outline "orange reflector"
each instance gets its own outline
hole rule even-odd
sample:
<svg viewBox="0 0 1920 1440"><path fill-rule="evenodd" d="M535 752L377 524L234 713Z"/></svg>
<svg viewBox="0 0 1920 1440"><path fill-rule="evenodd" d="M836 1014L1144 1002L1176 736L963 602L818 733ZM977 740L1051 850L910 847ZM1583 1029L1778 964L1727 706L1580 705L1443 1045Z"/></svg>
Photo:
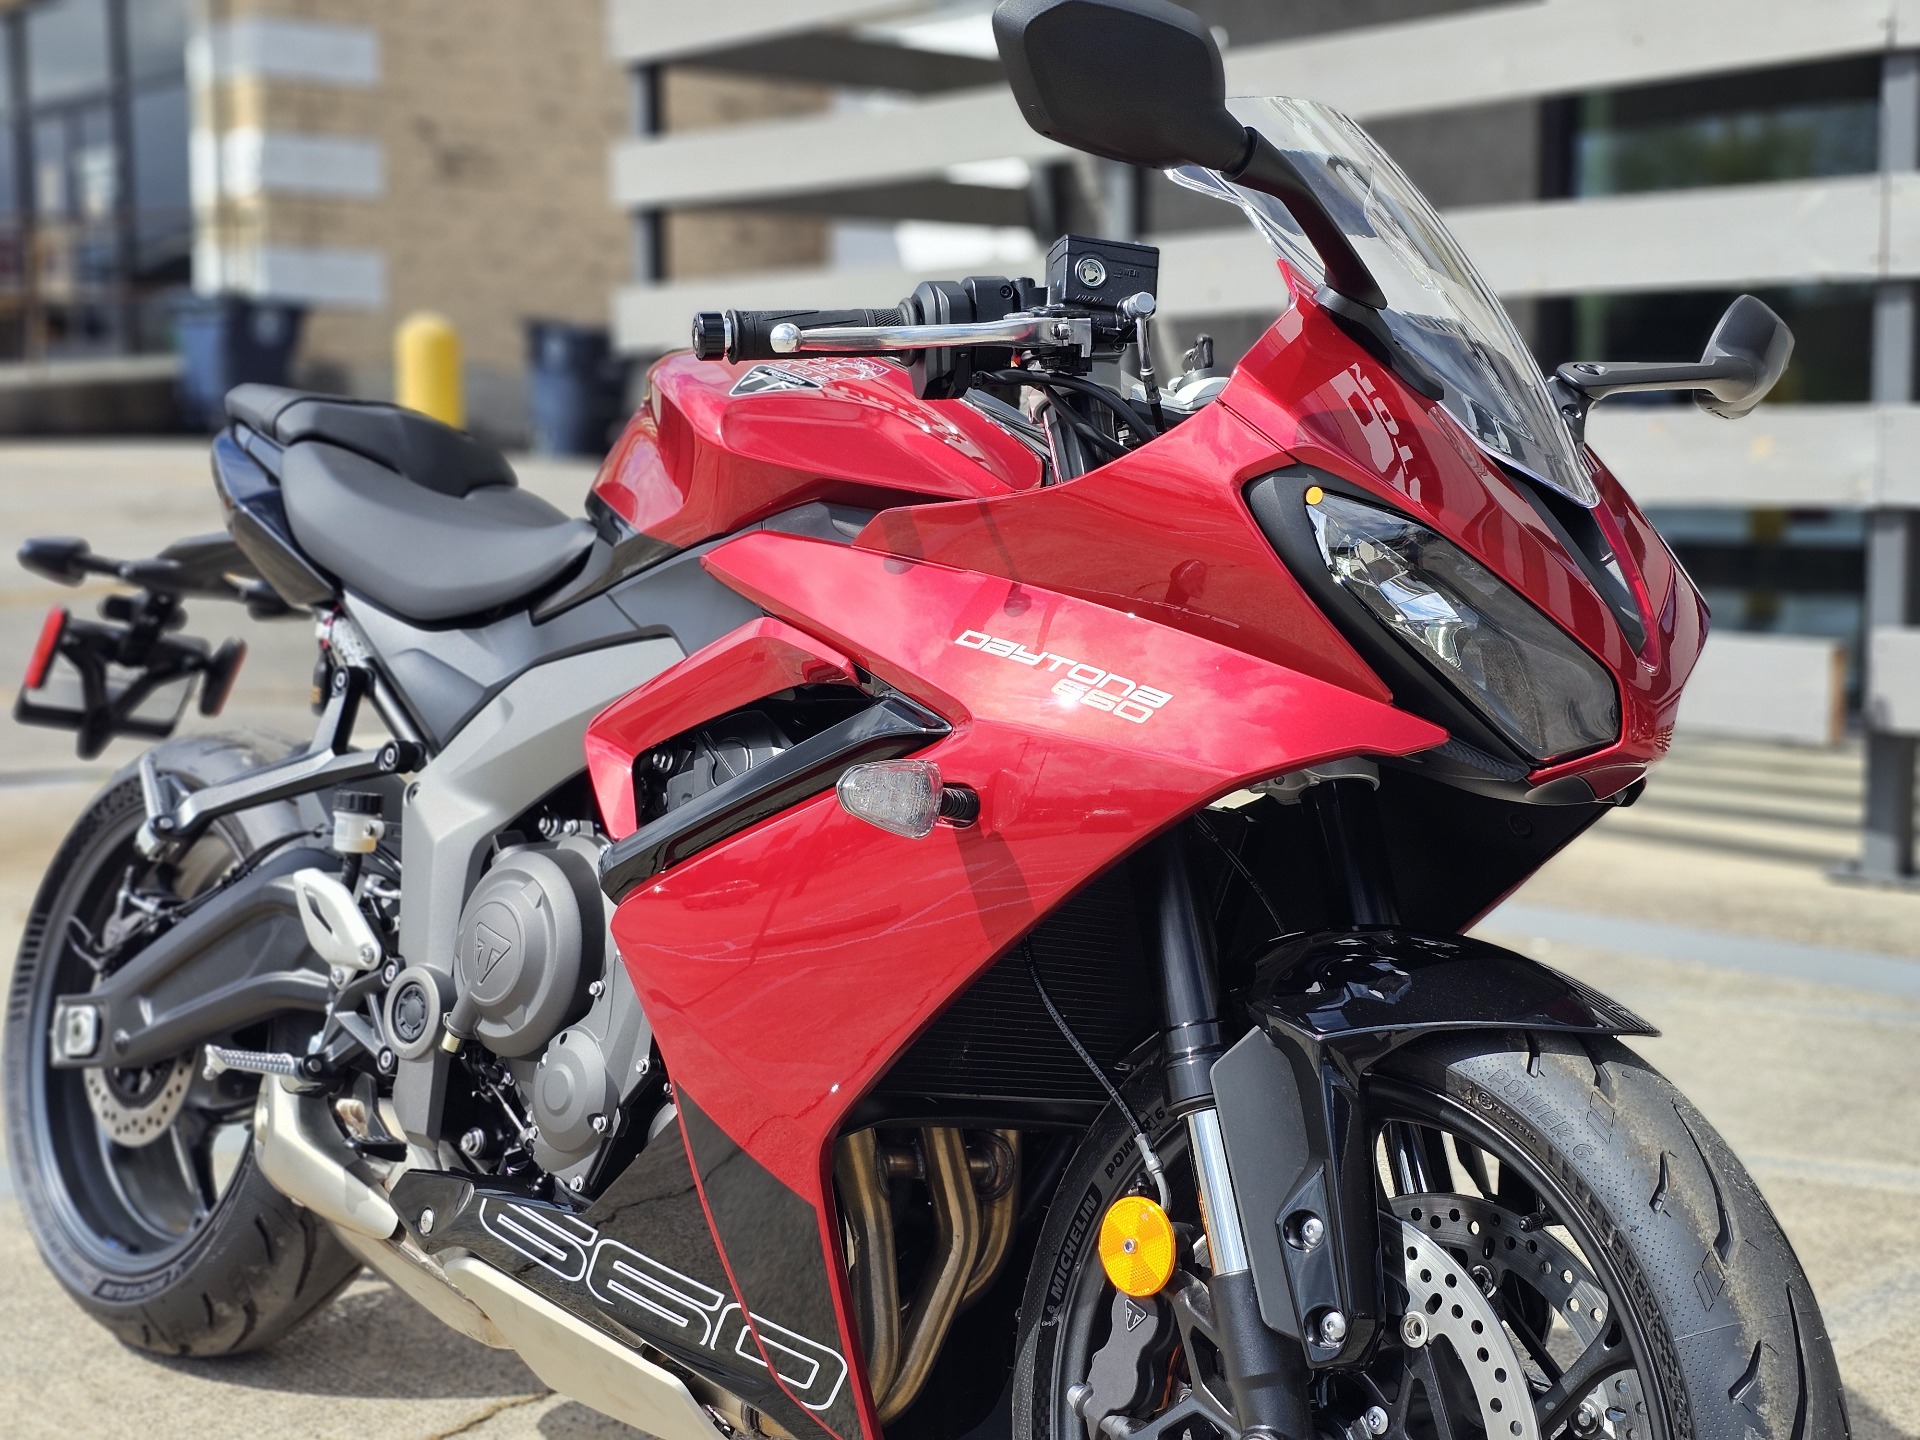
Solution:
<svg viewBox="0 0 1920 1440"><path fill-rule="evenodd" d="M1309 505L1318 505L1324 498L1325 492L1320 486L1309 486L1304 494L1305 503Z"/></svg>
<svg viewBox="0 0 1920 1440"><path fill-rule="evenodd" d="M1103 1219L1097 1242L1098 1252L1108 1278L1123 1293L1140 1299L1159 1293L1171 1278L1176 1262L1176 1239L1173 1225L1165 1211L1150 1198L1130 1194L1115 1201Z"/></svg>

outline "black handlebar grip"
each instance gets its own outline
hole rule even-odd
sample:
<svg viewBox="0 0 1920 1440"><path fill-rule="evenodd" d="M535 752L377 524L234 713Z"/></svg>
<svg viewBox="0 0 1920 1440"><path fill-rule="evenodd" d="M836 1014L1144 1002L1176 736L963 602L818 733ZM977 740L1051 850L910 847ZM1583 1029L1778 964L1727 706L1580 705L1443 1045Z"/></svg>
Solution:
<svg viewBox="0 0 1920 1440"><path fill-rule="evenodd" d="M886 310L798 310L703 312L694 317L692 350L698 359L771 360L784 357L772 347L770 336L774 326L789 322L803 329L837 326L896 326L908 323L907 313L899 307Z"/></svg>

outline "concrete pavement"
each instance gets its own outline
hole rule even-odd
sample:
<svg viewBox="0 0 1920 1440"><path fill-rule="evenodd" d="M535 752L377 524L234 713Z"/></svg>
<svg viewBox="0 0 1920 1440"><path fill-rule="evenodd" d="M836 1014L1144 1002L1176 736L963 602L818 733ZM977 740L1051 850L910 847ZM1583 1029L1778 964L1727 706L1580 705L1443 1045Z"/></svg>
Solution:
<svg viewBox="0 0 1920 1440"><path fill-rule="evenodd" d="M1812 1275L1847 1378L1856 1433L1864 1440L1920 1434L1920 977L1920 895L1836 886L1824 867L1850 852L1859 787L1857 754L1683 740L1639 807L1613 816L1571 847L1482 928L1606 989L1659 1024L1666 1033L1639 1046L1696 1101L1753 1168ZM519 1362L453 1336L380 1282L362 1279L322 1315L267 1354L214 1363L163 1363L122 1350L65 1299L40 1266L18 1221L0 1171L0 1297L0 1433L23 1436L141 1436L143 1440L198 1440L202 1435L572 1437L634 1434L540 1389ZM167 539L220 525L200 444L0 446L0 544L9 552L29 533L91 533L99 550L146 554ZM60 836L104 776L136 751L124 742L93 764L75 762L66 736L8 726L0 737L0 987L4 984L35 883ZM303 732L312 640L301 622L249 627L238 613L208 604L193 612L197 634L245 633L254 647L228 720ZM11 686L46 605L73 596L0 564L0 684ZM578 506L586 468L525 466L528 481L564 507Z"/></svg>

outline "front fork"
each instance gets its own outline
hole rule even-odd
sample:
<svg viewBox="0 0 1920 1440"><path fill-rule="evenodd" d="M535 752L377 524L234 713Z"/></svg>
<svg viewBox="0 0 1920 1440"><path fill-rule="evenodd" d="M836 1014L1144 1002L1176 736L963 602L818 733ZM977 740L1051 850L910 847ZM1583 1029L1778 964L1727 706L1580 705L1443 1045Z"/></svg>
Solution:
<svg viewBox="0 0 1920 1440"><path fill-rule="evenodd" d="M1248 1244L1230 1170L1211 1071L1224 1052L1214 961L1208 936L1194 901L1183 830L1176 830L1155 843L1149 857L1157 922L1165 1023L1166 1071L1171 1109L1186 1120L1211 1262L1209 1296L1224 1368L1242 1433L1305 1440L1313 1434L1308 1393L1309 1368L1299 1342L1278 1335L1262 1320Z"/></svg>

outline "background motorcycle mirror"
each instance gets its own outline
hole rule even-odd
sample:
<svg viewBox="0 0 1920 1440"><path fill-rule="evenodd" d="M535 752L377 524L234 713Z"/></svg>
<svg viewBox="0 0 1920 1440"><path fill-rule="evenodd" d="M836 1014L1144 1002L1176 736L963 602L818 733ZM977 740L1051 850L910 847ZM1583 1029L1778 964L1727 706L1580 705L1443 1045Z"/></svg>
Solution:
<svg viewBox="0 0 1920 1440"><path fill-rule="evenodd" d="M1791 358L1794 342L1791 330L1777 314L1753 295L1741 295L1727 309L1708 342L1700 362L1691 364L1575 362L1560 366L1555 377L1581 420L1590 404L1616 394L1639 391L1694 390L1699 407L1726 418L1740 418L1751 412L1777 383Z"/></svg>
<svg viewBox="0 0 1920 1440"><path fill-rule="evenodd" d="M1289 157L1233 116L1226 106L1223 59L1212 34L1197 16L1165 0L1002 0L992 15L995 38L1014 96L1030 126L1052 140L1103 158L1160 170L1190 163L1219 172L1234 181L1283 201L1324 261L1326 289L1371 311L1385 308L1385 296L1346 236ZM1371 327L1363 315L1348 313L1344 318Z"/></svg>

